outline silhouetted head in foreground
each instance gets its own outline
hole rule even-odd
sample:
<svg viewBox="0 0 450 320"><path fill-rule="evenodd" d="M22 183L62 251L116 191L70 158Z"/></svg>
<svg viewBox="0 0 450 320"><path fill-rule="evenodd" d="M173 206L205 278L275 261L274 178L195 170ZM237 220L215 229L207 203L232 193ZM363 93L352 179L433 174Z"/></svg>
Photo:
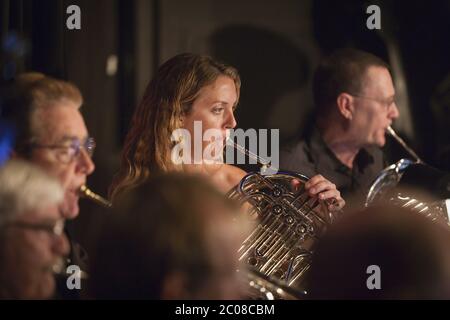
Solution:
<svg viewBox="0 0 450 320"><path fill-rule="evenodd" d="M422 214L397 207L373 207L347 216L330 228L326 235L320 240L314 255L310 276L310 295L312 299L450 299L450 232L448 226L433 222Z"/></svg>
<svg viewBox="0 0 450 320"><path fill-rule="evenodd" d="M105 224L97 241L98 247L92 263L91 282L93 298L120 299L234 299L239 298L238 260L237 251L244 238L241 229L242 225L235 221L237 210L233 203L202 178L183 174L170 174L162 176L157 176L118 197L113 214Z"/></svg>

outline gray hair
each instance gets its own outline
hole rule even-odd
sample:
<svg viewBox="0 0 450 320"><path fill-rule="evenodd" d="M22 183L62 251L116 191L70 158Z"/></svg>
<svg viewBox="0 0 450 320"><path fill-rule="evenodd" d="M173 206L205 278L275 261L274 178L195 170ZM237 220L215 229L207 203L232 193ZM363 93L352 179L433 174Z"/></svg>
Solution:
<svg viewBox="0 0 450 320"><path fill-rule="evenodd" d="M0 226L9 221L14 220L19 216L29 210L44 208L53 204L58 204L63 200L64 192L62 187L58 181L48 175L43 171L30 163L20 160L11 160L0 169Z"/></svg>

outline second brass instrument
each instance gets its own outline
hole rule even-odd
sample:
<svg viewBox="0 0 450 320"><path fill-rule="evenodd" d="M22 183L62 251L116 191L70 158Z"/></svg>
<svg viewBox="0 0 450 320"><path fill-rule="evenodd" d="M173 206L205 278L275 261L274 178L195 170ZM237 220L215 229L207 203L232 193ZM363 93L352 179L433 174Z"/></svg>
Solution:
<svg viewBox="0 0 450 320"><path fill-rule="evenodd" d="M402 159L384 169L378 176L371 186L367 195L365 207L381 203L385 204L389 203L393 205L407 208L420 213L435 221L444 221L449 224L450 200L444 198L442 195L436 194L436 190L427 190L426 186L434 185L434 180L439 180L444 173L425 164L423 160L417 155L391 127L387 127L387 131L415 160Z"/></svg>
<svg viewBox="0 0 450 320"><path fill-rule="evenodd" d="M82 197L89 199L95 203L106 208L110 208L112 207L112 203L106 199L90 190L86 185L82 185L84 186L81 186L79 192Z"/></svg>

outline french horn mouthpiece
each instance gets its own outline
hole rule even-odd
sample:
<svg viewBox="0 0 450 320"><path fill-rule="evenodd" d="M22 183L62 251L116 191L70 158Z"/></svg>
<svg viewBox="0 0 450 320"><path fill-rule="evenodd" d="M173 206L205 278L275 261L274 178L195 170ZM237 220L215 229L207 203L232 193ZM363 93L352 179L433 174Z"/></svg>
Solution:
<svg viewBox="0 0 450 320"><path fill-rule="evenodd" d="M406 143L395 131L391 126L388 126L386 129L387 133L391 136L408 152L414 159L417 163L421 163L423 164L424 162L415 152L412 148L409 147Z"/></svg>

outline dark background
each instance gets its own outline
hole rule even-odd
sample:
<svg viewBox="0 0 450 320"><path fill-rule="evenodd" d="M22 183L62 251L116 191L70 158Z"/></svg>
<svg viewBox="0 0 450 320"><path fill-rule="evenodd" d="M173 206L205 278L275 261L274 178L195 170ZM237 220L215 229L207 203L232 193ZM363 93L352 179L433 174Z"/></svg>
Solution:
<svg viewBox="0 0 450 320"><path fill-rule="evenodd" d="M312 73L321 56L339 47L351 46L369 51L383 58L391 64L399 101L401 116L394 126L425 161L439 169L450 170L450 0L440 0L413 2L387 1L284 0L272 1L246 0L77 0L1 0L0 22L2 45L2 80L6 80L23 71L38 71L74 82L82 91L85 101L82 110L89 132L97 139L97 149L94 159L97 169L89 179L90 188L104 195L118 166L120 152L132 112L158 65L179 52L207 53L239 68L243 83L240 104L237 111L238 128L279 128L283 142L301 132L308 123L312 108L311 81ZM381 7L382 30L367 30L366 25L366 9L372 3ZM66 25L66 7L76 3L81 9L81 30L67 30ZM81 215L75 222L75 229L81 232L83 225L92 224L93 206L83 202ZM386 147L393 160L406 156L391 140Z"/></svg>

